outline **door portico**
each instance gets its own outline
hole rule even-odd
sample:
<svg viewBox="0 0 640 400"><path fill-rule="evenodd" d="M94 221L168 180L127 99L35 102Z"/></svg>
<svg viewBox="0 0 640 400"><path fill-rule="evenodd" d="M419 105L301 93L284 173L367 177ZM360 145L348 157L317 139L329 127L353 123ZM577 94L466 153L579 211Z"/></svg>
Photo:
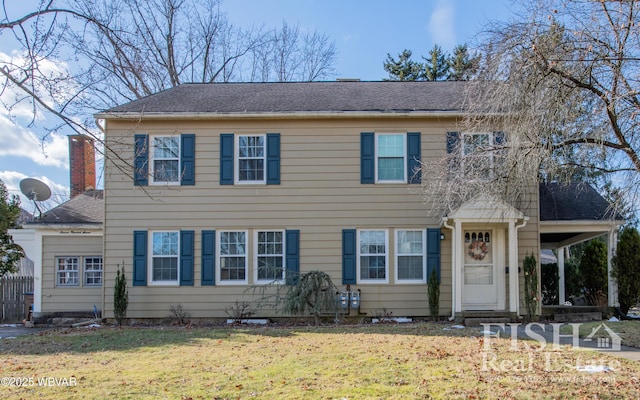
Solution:
<svg viewBox="0 0 640 400"><path fill-rule="evenodd" d="M506 311L508 298L508 312L519 314L518 240L518 229L525 225L529 219L522 212L500 200L484 197L479 197L469 201L443 219L442 225L452 231L452 317L456 312L478 310L493 310ZM507 295L507 281L509 290Z"/></svg>

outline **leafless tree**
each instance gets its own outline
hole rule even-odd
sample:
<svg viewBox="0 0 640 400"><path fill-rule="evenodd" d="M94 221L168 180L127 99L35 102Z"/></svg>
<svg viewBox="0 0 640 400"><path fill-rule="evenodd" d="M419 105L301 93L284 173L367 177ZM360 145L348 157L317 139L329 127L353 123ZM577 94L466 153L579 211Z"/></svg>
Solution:
<svg viewBox="0 0 640 400"><path fill-rule="evenodd" d="M640 173L640 100L639 96L640 44L639 25L640 1L625 1L538 0L520 2L521 10L515 22L496 24L489 28L483 52L486 57L479 80L470 83L465 98L466 116L459 126L460 132L505 132L505 143L476 146L476 153L500 155L500 166L486 164L494 170L491 174L482 168L459 169L457 174L449 172L453 154L424 167L439 170L449 178L441 182L427 182L427 191L439 190L447 207L451 208L473 195L487 191L500 194L503 199L515 203L527 197L524 188L536 187L524 184L532 178L553 181L565 181L578 178L612 182L628 193L627 201L634 202L639 193Z"/></svg>
<svg viewBox="0 0 640 400"><path fill-rule="evenodd" d="M290 26L287 22L283 22L281 28L272 30L268 35L268 39L263 42L262 46L252 49L249 75L251 81L277 81L281 82L294 81L315 81L329 78L335 71L334 67L337 56L335 44L328 36L317 31L309 32L301 32L299 25Z"/></svg>
<svg viewBox="0 0 640 400"><path fill-rule="evenodd" d="M1 98L7 111L23 110L26 103L31 107L31 126L42 120L41 115L55 115L55 126L43 127L48 133L64 127L93 137L102 145L101 132L94 127L93 113L188 82L210 83L249 80L313 80L327 77L333 70L336 55L335 46L327 37L318 33L301 35L297 26L291 28L285 23L281 31L261 28L238 28L230 22L221 8L222 0L41 0L32 11L13 18L7 3L3 0L0 32L13 38L19 51L0 58ZM264 64L257 70L255 60L263 60ZM276 58L282 61L279 68L274 67ZM106 152L112 157L119 157L116 152ZM119 160L118 165L125 165L127 160Z"/></svg>

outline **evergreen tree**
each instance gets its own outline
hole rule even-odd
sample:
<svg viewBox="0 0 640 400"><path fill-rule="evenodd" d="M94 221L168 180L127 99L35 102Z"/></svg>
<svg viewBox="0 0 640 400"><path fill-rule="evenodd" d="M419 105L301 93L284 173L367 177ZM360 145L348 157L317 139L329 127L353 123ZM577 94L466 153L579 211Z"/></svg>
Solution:
<svg viewBox="0 0 640 400"><path fill-rule="evenodd" d="M612 259L612 276L616 280L618 287L618 300L621 312L626 315L629 309L640 301L640 235L635 228L629 226L624 229L619 237L616 253Z"/></svg>
<svg viewBox="0 0 640 400"><path fill-rule="evenodd" d="M454 48L453 55L448 58L449 69L448 74L446 79L452 81L466 81L471 79L477 72L479 68L481 56L477 54L471 55L467 45L463 44L464 45L459 45Z"/></svg>
<svg viewBox="0 0 640 400"><path fill-rule="evenodd" d="M437 44L429 52L429 58L422 57L426 61L423 78L428 81L436 81L445 79L448 75L449 68L450 68L447 55L443 51Z"/></svg>
<svg viewBox="0 0 640 400"><path fill-rule="evenodd" d="M125 273L124 262L122 263L122 271L119 264L117 267L117 271L116 278L114 284L114 317L118 326L121 326L126 316L128 305L128 294L126 278Z"/></svg>
<svg viewBox="0 0 640 400"><path fill-rule="evenodd" d="M607 274L607 250L604 242L596 239L589 242L586 246L580 262L580 266L586 291L587 299L597 306L599 292L606 294L608 285Z"/></svg>
<svg viewBox="0 0 640 400"><path fill-rule="evenodd" d="M25 256L23 249L17 244L13 240L12 236L8 234L8 229L17 228L17 223L20 212L20 202L18 196L14 195L9 200L9 195L5 184L0 179L0 278L9 273L17 272L17 264L21 258Z"/></svg>
<svg viewBox="0 0 640 400"><path fill-rule="evenodd" d="M416 62L411 59L412 53L410 50L405 49L402 53L398 55L398 59L396 61L388 52L387 59L383 64L384 70L389 74L389 78L385 79L391 81L415 81L420 79L423 72L424 65L420 63Z"/></svg>

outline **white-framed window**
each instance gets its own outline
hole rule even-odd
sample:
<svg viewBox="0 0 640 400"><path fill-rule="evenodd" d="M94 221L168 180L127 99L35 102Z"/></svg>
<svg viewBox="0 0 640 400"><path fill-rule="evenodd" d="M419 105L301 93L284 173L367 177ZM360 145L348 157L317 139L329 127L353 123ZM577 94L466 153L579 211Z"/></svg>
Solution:
<svg viewBox="0 0 640 400"><path fill-rule="evenodd" d="M151 233L151 239L149 243L150 248L149 269L150 284L175 285L179 284L179 231L156 231Z"/></svg>
<svg viewBox="0 0 640 400"><path fill-rule="evenodd" d="M217 275L220 284L245 284L248 282L247 265L247 249L248 231L219 231L217 241L218 245L218 271Z"/></svg>
<svg viewBox="0 0 640 400"><path fill-rule="evenodd" d="M263 134L259 135L235 135L236 147L236 183L262 184L266 183L266 135Z"/></svg>
<svg viewBox="0 0 640 400"><path fill-rule="evenodd" d="M103 266L103 259L99 255L94 257L84 257L84 286L102 286Z"/></svg>
<svg viewBox="0 0 640 400"><path fill-rule="evenodd" d="M55 261L56 265L56 286L79 286L79 272L80 257L56 257Z"/></svg>
<svg viewBox="0 0 640 400"><path fill-rule="evenodd" d="M395 274L396 283L426 283L426 235L424 230L404 230L400 229L396 230L395 241L395 245L396 249L395 254L396 276Z"/></svg>
<svg viewBox="0 0 640 400"><path fill-rule="evenodd" d="M171 136L150 136L151 145L150 148L150 172L151 178L150 182L153 184L180 184L180 135L173 135Z"/></svg>
<svg viewBox="0 0 640 400"><path fill-rule="evenodd" d="M380 133L375 135L376 173L376 182L407 182L406 138L406 134L392 134Z"/></svg>
<svg viewBox="0 0 640 400"><path fill-rule="evenodd" d="M496 152L496 133L492 132L462 132L462 166L464 174L472 179L489 179L493 174Z"/></svg>
<svg viewBox="0 0 640 400"><path fill-rule="evenodd" d="M358 251L357 266L357 279L359 283L388 283L388 230L357 230Z"/></svg>
<svg viewBox="0 0 640 400"><path fill-rule="evenodd" d="M277 231L257 231L255 234L255 253L256 257L255 264L255 270L256 282L261 283L280 282L285 280L285 250L284 231L279 230Z"/></svg>

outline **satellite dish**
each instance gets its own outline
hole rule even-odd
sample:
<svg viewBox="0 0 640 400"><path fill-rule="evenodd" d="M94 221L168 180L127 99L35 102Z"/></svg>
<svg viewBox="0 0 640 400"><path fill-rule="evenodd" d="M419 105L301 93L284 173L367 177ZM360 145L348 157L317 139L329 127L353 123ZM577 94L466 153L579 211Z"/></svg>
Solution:
<svg viewBox="0 0 640 400"><path fill-rule="evenodd" d="M39 180L32 178L26 178L20 181L20 188L23 194L29 199L35 201L44 201L49 199L51 195L51 191L49 187L43 182Z"/></svg>

